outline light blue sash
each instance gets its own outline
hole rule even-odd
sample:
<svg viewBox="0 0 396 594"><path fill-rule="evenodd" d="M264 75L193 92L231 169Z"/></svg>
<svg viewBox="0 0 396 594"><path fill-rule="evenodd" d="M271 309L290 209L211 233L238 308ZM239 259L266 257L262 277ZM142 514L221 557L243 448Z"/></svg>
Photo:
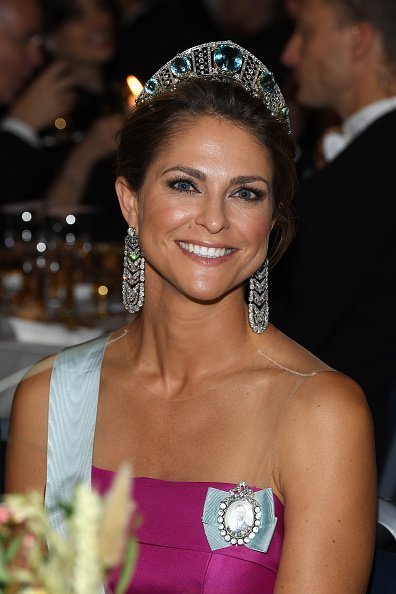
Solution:
<svg viewBox="0 0 396 594"><path fill-rule="evenodd" d="M76 484L83 481L91 485L91 476L93 445L96 420L101 365L108 337L102 337L63 350L57 355L51 377L48 420L47 471L45 498L45 505L52 525L60 534L65 534L66 530L63 513L59 506L59 501L69 501L73 494Z"/></svg>

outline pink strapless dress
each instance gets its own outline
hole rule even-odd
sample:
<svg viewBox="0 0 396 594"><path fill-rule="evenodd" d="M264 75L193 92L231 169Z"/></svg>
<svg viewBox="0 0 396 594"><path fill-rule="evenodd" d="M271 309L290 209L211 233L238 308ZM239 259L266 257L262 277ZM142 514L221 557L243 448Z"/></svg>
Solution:
<svg viewBox="0 0 396 594"><path fill-rule="evenodd" d="M149 478L134 478L133 495L143 522L137 533L137 539L139 543L138 558L133 578L127 592L132 594L269 594L273 592L281 552L283 537L283 505L274 494L275 514L278 520L269 548L266 553L255 551L243 546L229 546L218 550L212 551L206 538L201 519L208 486L227 491L236 485L226 483L184 482L167 481ZM92 472L92 483L95 489L103 494L109 489L115 473L93 467Z"/></svg>

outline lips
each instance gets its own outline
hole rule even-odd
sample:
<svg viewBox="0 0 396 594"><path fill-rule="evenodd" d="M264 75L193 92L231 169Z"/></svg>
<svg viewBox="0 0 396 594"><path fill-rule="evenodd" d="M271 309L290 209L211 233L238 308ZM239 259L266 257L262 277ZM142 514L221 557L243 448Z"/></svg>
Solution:
<svg viewBox="0 0 396 594"><path fill-rule="evenodd" d="M214 259L223 257L229 254L234 251L233 249L224 247L207 246L201 245L196 244L188 242L178 241L177 244L184 250L202 257Z"/></svg>

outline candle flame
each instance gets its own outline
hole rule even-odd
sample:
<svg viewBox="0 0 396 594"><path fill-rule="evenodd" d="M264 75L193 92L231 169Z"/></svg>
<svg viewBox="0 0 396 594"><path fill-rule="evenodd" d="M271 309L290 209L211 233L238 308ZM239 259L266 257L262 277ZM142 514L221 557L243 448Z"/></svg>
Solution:
<svg viewBox="0 0 396 594"><path fill-rule="evenodd" d="M137 77L131 75L127 77L127 83L132 94L136 97L139 95L143 87L143 86L137 78Z"/></svg>

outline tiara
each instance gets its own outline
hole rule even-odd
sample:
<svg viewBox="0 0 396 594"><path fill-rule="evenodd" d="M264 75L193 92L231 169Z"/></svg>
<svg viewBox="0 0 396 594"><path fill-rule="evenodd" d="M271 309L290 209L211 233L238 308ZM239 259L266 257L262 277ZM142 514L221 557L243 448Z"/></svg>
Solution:
<svg viewBox="0 0 396 594"><path fill-rule="evenodd" d="M181 81L191 78L203 78L224 80L231 79L235 81L252 95L261 99L273 116L286 123L290 132L289 111L273 75L260 60L247 50L231 41L221 41L205 43L188 49L178 54L158 70L146 83L137 99L136 104L144 103L166 92L174 90Z"/></svg>

